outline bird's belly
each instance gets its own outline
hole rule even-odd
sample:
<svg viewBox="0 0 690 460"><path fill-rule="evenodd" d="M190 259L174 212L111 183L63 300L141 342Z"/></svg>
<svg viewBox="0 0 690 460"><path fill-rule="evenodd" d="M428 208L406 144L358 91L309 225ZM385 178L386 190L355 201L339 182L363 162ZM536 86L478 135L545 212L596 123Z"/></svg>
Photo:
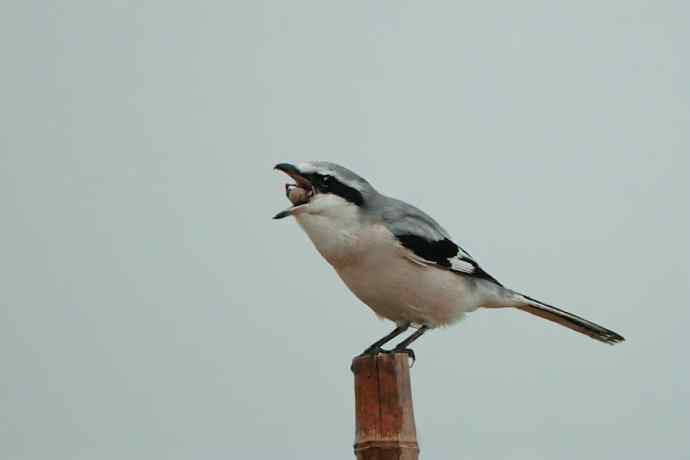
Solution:
<svg viewBox="0 0 690 460"><path fill-rule="evenodd" d="M373 246L353 264L335 268L340 277L352 292L378 315L399 323L409 322L434 327L445 325L460 320L466 312L475 310L480 305L480 297L477 291L475 281L467 277L438 267L421 265L406 258L402 253L403 249L390 243Z"/></svg>

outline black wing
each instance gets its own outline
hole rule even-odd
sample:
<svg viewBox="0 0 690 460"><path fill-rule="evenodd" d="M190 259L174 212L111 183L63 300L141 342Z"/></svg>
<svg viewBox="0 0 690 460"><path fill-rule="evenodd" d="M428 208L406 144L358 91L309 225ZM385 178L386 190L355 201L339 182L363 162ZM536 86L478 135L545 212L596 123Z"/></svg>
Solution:
<svg viewBox="0 0 690 460"><path fill-rule="evenodd" d="M445 237L441 239L432 241L420 235L408 234L395 235L398 240L403 246L411 251L418 257L423 260L446 268L450 270L466 274L474 277L491 281L500 286L502 285L499 281L485 271L457 245L449 239Z"/></svg>
<svg viewBox="0 0 690 460"><path fill-rule="evenodd" d="M469 253L452 241L450 236L441 225L428 215L417 208L399 200L386 197L380 216L385 226L395 236L402 246L410 251L409 257L417 263L432 264L453 271L481 279L488 280L500 286L503 285L480 267L472 258Z"/></svg>

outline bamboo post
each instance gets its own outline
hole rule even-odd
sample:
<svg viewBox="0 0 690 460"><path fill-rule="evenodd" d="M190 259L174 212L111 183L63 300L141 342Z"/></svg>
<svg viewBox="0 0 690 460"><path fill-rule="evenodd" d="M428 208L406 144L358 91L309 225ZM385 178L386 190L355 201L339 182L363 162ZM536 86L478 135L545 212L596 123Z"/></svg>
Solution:
<svg viewBox="0 0 690 460"><path fill-rule="evenodd" d="M355 394L356 436L354 449L357 460L417 460L419 450L417 442L412 402L408 357L407 353L385 353L373 356L369 355L355 357L352 363L355 385Z"/></svg>

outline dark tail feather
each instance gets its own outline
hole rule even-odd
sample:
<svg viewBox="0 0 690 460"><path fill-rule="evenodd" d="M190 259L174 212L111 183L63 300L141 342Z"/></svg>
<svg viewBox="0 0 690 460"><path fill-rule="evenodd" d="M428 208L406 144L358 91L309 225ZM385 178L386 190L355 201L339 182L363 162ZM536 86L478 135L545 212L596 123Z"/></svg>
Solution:
<svg viewBox="0 0 690 460"><path fill-rule="evenodd" d="M615 332L601 326L576 315L539 301L523 294L522 296L529 302L525 305L519 306L517 308L532 314L556 323L588 336L596 340L612 345L624 341L625 338Z"/></svg>

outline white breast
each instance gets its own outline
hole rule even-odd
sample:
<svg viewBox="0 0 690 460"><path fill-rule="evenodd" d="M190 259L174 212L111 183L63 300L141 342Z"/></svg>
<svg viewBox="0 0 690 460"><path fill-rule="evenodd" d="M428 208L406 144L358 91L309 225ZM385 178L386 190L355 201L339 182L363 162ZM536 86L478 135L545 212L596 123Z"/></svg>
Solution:
<svg viewBox="0 0 690 460"><path fill-rule="evenodd" d="M460 320L466 312L472 311L479 307L482 298L476 284L462 275L434 266L414 263L409 256L409 251L400 245L392 234L382 225L371 226L360 238L366 248L361 253L356 263L336 268L337 273L354 294L380 316L399 323L407 323L423 324L433 327L444 325Z"/></svg>

